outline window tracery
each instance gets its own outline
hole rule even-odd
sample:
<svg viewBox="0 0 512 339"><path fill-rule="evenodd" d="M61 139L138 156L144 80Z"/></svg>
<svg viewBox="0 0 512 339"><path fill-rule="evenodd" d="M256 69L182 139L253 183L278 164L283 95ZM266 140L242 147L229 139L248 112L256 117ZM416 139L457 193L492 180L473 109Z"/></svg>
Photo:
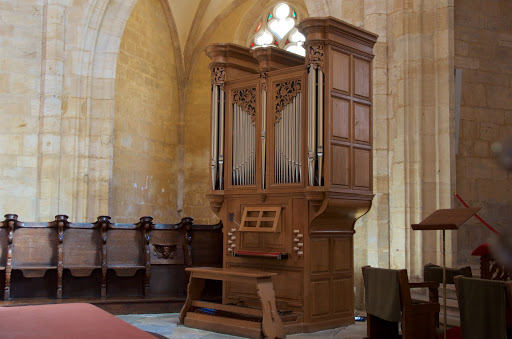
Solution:
<svg viewBox="0 0 512 339"><path fill-rule="evenodd" d="M251 48L274 46L305 57L305 50L303 46L305 39L304 35L297 30L296 26L299 20L298 15L296 10L286 3L282 2L276 5L271 11L262 17L256 26L250 45Z"/></svg>

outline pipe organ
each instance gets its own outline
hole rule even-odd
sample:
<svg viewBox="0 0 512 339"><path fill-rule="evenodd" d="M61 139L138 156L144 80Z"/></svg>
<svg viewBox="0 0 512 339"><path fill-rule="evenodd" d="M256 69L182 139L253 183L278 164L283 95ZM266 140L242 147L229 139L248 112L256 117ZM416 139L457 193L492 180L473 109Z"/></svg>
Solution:
<svg viewBox="0 0 512 339"><path fill-rule="evenodd" d="M313 331L350 324L354 321L353 235L355 222L370 209L372 198L372 50L378 36L333 18L306 18L298 25L305 38L306 58L272 47L251 49L231 44L214 44L206 47L206 53L211 60L212 87L210 203L212 209L224 223L224 255L223 264L225 268L278 273L274 281L277 305L288 333ZM254 287L240 283L224 282L223 302L258 306L258 299Z"/></svg>

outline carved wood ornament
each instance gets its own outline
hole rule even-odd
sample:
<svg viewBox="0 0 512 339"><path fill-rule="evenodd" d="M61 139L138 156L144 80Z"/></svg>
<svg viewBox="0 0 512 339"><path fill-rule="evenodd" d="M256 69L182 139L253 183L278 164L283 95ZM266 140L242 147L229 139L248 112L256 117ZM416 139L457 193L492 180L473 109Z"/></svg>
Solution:
<svg viewBox="0 0 512 339"><path fill-rule="evenodd" d="M267 91L267 73L265 72L261 74L260 77L262 81L261 84L262 90Z"/></svg>
<svg viewBox="0 0 512 339"><path fill-rule="evenodd" d="M279 122L281 118L281 113L286 106L296 97L298 93L302 92L302 84L301 80L292 80L290 81L282 82L275 85L276 87L276 94L275 99L276 103L275 112L275 123Z"/></svg>
<svg viewBox="0 0 512 339"><path fill-rule="evenodd" d="M324 68L324 46L322 45L310 45L307 49L306 64L307 62L308 68L311 64L315 69L319 68L317 69L323 70Z"/></svg>
<svg viewBox="0 0 512 339"><path fill-rule="evenodd" d="M249 88L237 90L233 91L233 102L242 108L246 112L251 115L251 123L255 125L256 105L256 89L255 87Z"/></svg>
<svg viewBox="0 0 512 339"><path fill-rule="evenodd" d="M213 67L211 71L211 84L213 85L220 86L222 89L224 86L224 84L226 76L225 69L222 67Z"/></svg>

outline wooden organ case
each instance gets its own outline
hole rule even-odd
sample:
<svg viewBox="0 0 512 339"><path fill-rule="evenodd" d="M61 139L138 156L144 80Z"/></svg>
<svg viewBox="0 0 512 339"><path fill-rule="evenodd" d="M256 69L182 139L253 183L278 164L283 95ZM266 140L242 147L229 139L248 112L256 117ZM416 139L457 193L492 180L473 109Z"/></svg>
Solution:
<svg viewBox="0 0 512 339"><path fill-rule="evenodd" d="M224 268L278 273L274 280L277 306L282 315L287 333L308 332L354 323L353 237L355 221L370 209L372 197L372 50L378 36L330 17L303 19L298 28L305 36L306 58L272 47L251 49L231 44L212 44L205 49L211 60L212 80L212 139L209 201L212 209L224 222ZM223 302L259 306L254 286L225 282L223 289Z"/></svg>

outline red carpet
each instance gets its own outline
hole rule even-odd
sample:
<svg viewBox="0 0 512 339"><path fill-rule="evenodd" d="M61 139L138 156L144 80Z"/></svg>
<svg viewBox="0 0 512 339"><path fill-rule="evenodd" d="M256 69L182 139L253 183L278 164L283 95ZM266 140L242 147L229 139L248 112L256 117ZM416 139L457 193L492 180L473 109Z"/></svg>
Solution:
<svg viewBox="0 0 512 339"><path fill-rule="evenodd" d="M155 339L155 337L92 305L83 303L8 307L0 307L0 337L13 339L26 338L71 338L75 339L128 338Z"/></svg>

